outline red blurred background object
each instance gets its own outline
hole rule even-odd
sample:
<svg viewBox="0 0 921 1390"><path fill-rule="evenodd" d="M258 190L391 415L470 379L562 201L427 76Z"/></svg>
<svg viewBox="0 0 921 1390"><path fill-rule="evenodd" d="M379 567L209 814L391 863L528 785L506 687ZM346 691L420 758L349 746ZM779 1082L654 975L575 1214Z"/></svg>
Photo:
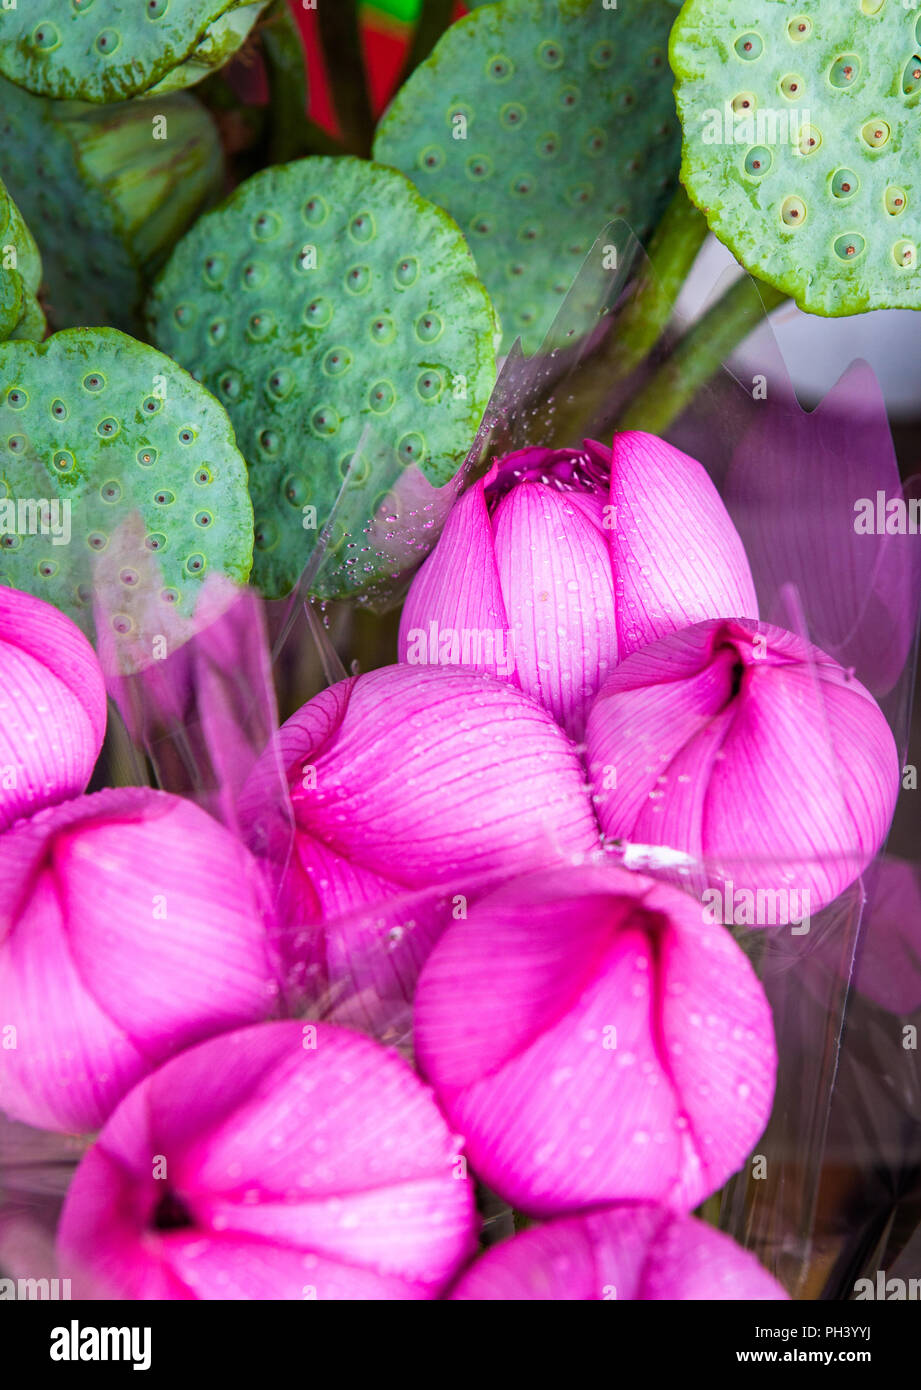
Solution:
<svg viewBox="0 0 921 1390"><path fill-rule="evenodd" d="M412 25L371 5L362 5L361 12L364 58L368 75L372 108L376 116L381 113L396 89L412 35ZM332 134L338 133L319 37L317 10L303 8L300 0L287 0L303 37L306 53L310 96L308 113L314 121ZM467 13L466 7L459 2L455 7L454 20Z"/></svg>

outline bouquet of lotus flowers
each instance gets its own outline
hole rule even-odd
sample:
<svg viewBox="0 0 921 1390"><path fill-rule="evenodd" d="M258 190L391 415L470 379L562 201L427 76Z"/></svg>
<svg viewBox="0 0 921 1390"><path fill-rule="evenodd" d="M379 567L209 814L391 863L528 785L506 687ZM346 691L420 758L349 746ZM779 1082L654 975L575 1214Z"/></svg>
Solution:
<svg viewBox="0 0 921 1390"><path fill-rule="evenodd" d="M915 16L868 0L845 20L813 1L504 0L491 4L308 4L48 2L42 14L0 7L0 218L5 226L0 321L0 1297L111 1300L769 1301L920 1297L921 883L899 828L918 784L908 741L921 593L921 503L894 444L883 382L861 361L806 411L766 321L771 311L817 320L921 305L905 137L921 86ZM681 309L710 232L736 257L728 289L690 323ZM51 1358L97 1359L72 1323ZM869 53L886 50L898 82L870 70Z"/></svg>

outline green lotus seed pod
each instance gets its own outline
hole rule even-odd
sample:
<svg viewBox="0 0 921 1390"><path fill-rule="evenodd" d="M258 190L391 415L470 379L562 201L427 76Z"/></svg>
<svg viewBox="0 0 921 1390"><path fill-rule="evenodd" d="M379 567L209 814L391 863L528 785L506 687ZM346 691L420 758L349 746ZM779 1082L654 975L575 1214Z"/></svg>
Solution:
<svg viewBox="0 0 921 1390"><path fill-rule="evenodd" d="M688 0L674 26L670 57L677 78L676 97L684 132L682 180L714 231L749 271L792 297L806 311L831 317L885 307L921 308L921 276L917 263L921 178L918 150L918 104L921 99L921 26L916 10L893 0L855 0L834 4L807 0Z"/></svg>
<svg viewBox="0 0 921 1390"><path fill-rule="evenodd" d="M184 62L171 70L154 86L144 94L159 96L191 86L226 64L244 44L270 0L253 0L249 3L241 3L236 4L212 22L199 44L192 50Z"/></svg>
<svg viewBox="0 0 921 1390"><path fill-rule="evenodd" d="M595 0L507 0L485 6L450 28L396 96L380 124L374 146L374 157L407 173L423 195L447 209L463 230L502 320L504 352L520 334L525 352L536 352L595 237L609 221L622 216L641 239L651 231L676 187L679 141L666 49L675 9L663 0L625 0L608 10ZM598 313L595 305L582 330L588 330Z"/></svg>
<svg viewBox="0 0 921 1390"><path fill-rule="evenodd" d="M45 97L100 103L115 102L155 90L159 96L195 83L228 60L242 45L269 0L44 0L39 10L32 2L0 7L0 74L29 91Z"/></svg>
<svg viewBox="0 0 921 1390"><path fill-rule="evenodd" d="M10 340L25 340L38 342L43 339L47 331L47 323L41 305L37 299L26 295L23 302L23 307L19 321L9 336Z"/></svg>
<svg viewBox="0 0 921 1390"><path fill-rule="evenodd" d="M460 232L446 213L426 201L400 173L355 158L311 158L263 170L238 188L222 207L201 218L174 251L152 292L148 315L154 341L207 385L227 407L249 468L256 527L254 580L268 596L286 595L297 582L345 484L348 527L369 530L390 489L408 487L411 478L439 488L455 476L476 434L495 379L496 316ZM365 541L325 572L314 591L339 596L359 594L385 576L390 558ZM343 551L353 543L341 534Z"/></svg>
<svg viewBox="0 0 921 1390"><path fill-rule="evenodd" d="M0 181L0 339L15 337L39 340L45 335L44 315L37 298L42 276L41 259L33 237L19 211L4 185Z"/></svg>
<svg viewBox="0 0 921 1390"><path fill-rule="evenodd" d="M0 78L0 175L18 201L42 249L49 313L56 328L88 324L140 328L138 312L148 281L179 236L221 189L223 163L218 133L207 111L188 93L103 107L74 102L52 102L33 96Z"/></svg>
<svg viewBox="0 0 921 1390"><path fill-rule="evenodd" d="M203 585L212 574L245 583L252 560L252 510L246 484L246 470L224 407L175 363L151 347L110 329L76 329L54 335L41 344L12 341L0 344L0 581L41 597L68 613L90 635L103 623L108 644L154 656L153 637L169 632L174 646L177 632L193 623Z"/></svg>
<svg viewBox="0 0 921 1390"><path fill-rule="evenodd" d="M0 340L9 338L23 316L23 283L18 273L14 269L0 272Z"/></svg>

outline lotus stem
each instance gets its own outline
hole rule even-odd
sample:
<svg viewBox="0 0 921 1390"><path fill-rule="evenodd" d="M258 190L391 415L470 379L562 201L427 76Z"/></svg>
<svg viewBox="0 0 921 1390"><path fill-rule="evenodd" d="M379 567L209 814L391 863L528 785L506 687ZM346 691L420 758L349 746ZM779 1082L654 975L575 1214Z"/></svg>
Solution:
<svg viewBox="0 0 921 1390"><path fill-rule="evenodd" d="M416 24L412 40L400 78L401 87L418 65L427 58L444 32L451 25L454 8L454 0L423 0L422 8Z"/></svg>
<svg viewBox="0 0 921 1390"><path fill-rule="evenodd" d="M713 376L726 358L758 325L766 314L786 301L787 295L757 280L754 293L749 276L734 283L686 333L670 356L635 397L617 423L620 430L640 430L662 435L690 403L695 395Z"/></svg>
<svg viewBox="0 0 921 1390"><path fill-rule="evenodd" d="M306 69L299 35L286 0L276 0L259 32L269 85L271 118L269 142L269 158L272 163L284 163L311 151L314 136L306 115L308 93ZM335 144L321 132L331 146Z"/></svg>
<svg viewBox="0 0 921 1390"><path fill-rule="evenodd" d="M336 113L343 141L351 153L366 157L370 155L375 125L371 108L366 70L364 62L357 0L326 0L317 7L319 31Z"/></svg>
<svg viewBox="0 0 921 1390"><path fill-rule="evenodd" d="M708 232L708 226L703 215L689 200L680 184L650 243L649 258L634 296L617 324L615 341L606 348L618 377L624 377L645 359L657 342L671 315L673 306L691 270Z"/></svg>
<svg viewBox="0 0 921 1390"><path fill-rule="evenodd" d="M679 186L650 243L649 258L643 268L633 297L597 352L580 367L573 381L574 389L572 399L557 407L554 422L554 443L563 447L588 430L594 419L599 416L615 385L626 378L648 355L658 340L669 319L673 305L707 235L707 221Z"/></svg>

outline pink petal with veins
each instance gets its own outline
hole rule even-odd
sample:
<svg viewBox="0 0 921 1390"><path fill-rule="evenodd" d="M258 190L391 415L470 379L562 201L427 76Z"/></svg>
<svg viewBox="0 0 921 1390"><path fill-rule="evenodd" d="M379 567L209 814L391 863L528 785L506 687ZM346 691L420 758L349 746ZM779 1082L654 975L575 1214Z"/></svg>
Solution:
<svg viewBox="0 0 921 1390"><path fill-rule="evenodd" d="M617 1200L661 1202L677 1210L689 1210L739 1168L765 1126L773 1097L775 1054L769 1005L748 961L724 928L708 923L699 903L677 889L616 868L598 867L552 872L518 880L474 905L466 922L451 926L434 949L421 975L415 1006L416 1054L452 1124L464 1135L472 1166L485 1182L514 1206L544 1216Z"/></svg>
<svg viewBox="0 0 921 1390"><path fill-rule="evenodd" d="M91 646L73 622L59 610L25 593L0 585L0 833L20 818L81 792L88 783L102 745L106 724L106 698L102 672Z"/></svg>
<svg viewBox="0 0 921 1390"><path fill-rule="evenodd" d="M74 1271L75 1296L146 1299L415 1299L436 1297L474 1247L475 1218L472 1190L457 1145L427 1088L397 1054L342 1028L291 1021L265 1024L223 1035L183 1053L140 1083L120 1105L81 1164L68 1193L58 1232L61 1264Z"/></svg>
<svg viewBox="0 0 921 1390"><path fill-rule="evenodd" d="M129 1087L170 1054L215 1032L268 1016L277 1007L278 987L265 920L265 892L257 864L231 835L192 803L144 788L104 791L45 811L0 837L0 1016L16 1030L17 1046L5 1053L0 1083L0 1104L12 1117L53 1130L88 1130L99 1126Z"/></svg>
<svg viewBox="0 0 921 1390"><path fill-rule="evenodd" d="M540 1225L491 1248L462 1275L449 1297L459 1301L619 1301L628 1300L691 1301L786 1300L788 1295L751 1255L734 1244L728 1237L696 1219L651 1206L613 1207Z"/></svg>

